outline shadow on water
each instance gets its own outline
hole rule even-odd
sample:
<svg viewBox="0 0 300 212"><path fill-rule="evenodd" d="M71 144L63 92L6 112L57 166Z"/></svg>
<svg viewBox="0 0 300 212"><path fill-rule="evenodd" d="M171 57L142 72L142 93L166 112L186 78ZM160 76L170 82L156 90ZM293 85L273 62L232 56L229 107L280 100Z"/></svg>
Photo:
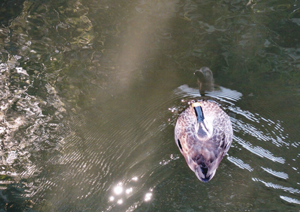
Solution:
<svg viewBox="0 0 300 212"><path fill-rule="evenodd" d="M4 211L200 211L276 210L289 211L297 210L300 204L299 159L299 60L299 3L291 1L262 2L244 1L106 1L55 0L47 2L33 1L23 1L19 12L9 12L10 4L5 4L7 15L1 15L0 40L1 103L0 122L1 148L0 157L0 204ZM232 147L222 162L214 179L206 184L199 182L187 166L174 141L174 125L179 113L187 107L190 100L200 98L193 72L203 66L208 66L213 70L218 88L206 94L214 98L229 115L233 124L234 136Z"/></svg>

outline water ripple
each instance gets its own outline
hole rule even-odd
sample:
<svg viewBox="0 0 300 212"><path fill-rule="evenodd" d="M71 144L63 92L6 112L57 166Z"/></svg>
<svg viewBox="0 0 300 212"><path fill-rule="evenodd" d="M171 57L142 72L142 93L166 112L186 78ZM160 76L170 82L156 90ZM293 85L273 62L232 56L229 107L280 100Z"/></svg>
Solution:
<svg viewBox="0 0 300 212"><path fill-rule="evenodd" d="M277 157L273 156L273 154L269 151L261 147L257 146L254 146L254 148L250 142L247 142L243 140L243 139L236 136L233 136L233 139L236 141L246 149L256 155L260 157L269 159L269 160L283 164L285 163L285 159L281 157Z"/></svg>
<svg viewBox="0 0 300 212"><path fill-rule="evenodd" d="M221 99L227 103L225 99L227 99L231 101L237 101L241 99L242 95L240 92L233 90L220 86L217 89L213 91L207 92L208 96L210 96L214 98ZM184 97L190 96L189 97L199 98L200 96L199 94L199 90L194 88L189 87L186 85L180 85L175 91L175 93Z"/></svg>
<svg viewBox="0 0 300 212"><path fill-rule="evenodd" d="M256 182L260 182L264 184L267 187L281 190L294 194L300 194L300 190L292 188L293 187L286 187L276 184L270 182L266 182L257 178L252 178L252 180Z"/></svg>
<svg viewBox="0 0 300 212"><path fill-rule="evenodd" d="M227 159L231 162L237 166L242 169L246 169L251 172L253 171L253 167L252 169L250 165L245 163L240 159L230 156L228 156Z"/></svg>
<svg viewBox="0 0 300 212"><path fill-rule="evenodd" d="M290 203L299 204L300 206L300 201L296 199L285 196L280 195L280 198Z"/></svg>
<svg viewBox="0 0 300 212"><path fill-rule="evenodd" d="M263 170L276 177L283 179L288 179L288 174L287 174L283 172L278 172L273 170L269 168L260 167L263 169Z"/></svg>

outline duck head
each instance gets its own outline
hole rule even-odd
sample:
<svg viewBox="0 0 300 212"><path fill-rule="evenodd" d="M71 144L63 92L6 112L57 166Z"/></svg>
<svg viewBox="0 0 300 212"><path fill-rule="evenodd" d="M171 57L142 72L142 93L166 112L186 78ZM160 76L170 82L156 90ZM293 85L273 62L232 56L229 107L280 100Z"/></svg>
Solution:
<svg viewBox="0 0 300 212"><path fill-rule="evenodd" d="M213 89L214 83L213 74L211 70L207 67L203 67L199 70L196 70L194 73L194 74L197 78L197 82L199 87L199 91L201 95L204 95L205 91L212 91Z"/></svg>

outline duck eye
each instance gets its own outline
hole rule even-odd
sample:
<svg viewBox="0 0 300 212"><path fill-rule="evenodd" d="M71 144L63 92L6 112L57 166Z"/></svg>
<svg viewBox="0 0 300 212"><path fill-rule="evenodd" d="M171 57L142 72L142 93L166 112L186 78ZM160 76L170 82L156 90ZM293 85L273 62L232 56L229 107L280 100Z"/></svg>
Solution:
<svg viewBox="0 0 300 212"><path fill-rule="evenodd" d="M177 139L178 147L179 145L180 150L182 150L182 147L179 139Z"/></svg>

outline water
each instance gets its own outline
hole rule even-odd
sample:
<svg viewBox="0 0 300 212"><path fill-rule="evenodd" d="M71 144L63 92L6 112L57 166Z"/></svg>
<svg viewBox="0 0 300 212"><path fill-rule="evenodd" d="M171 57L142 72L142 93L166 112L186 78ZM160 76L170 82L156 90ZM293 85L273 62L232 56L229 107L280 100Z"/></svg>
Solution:
<svg viewBox="0 0 300 212"><path fill-rule="evenodd" d="M76 0L54 1L5 1L0 4L0 51L1 93L0 132L1 136L0 183L0 201L1 211L272 211L300 211L299 151L300 85L299 58L300 6L298 1L146 1L84 1ZM187 106L191 99L200 98L193 72L203 66L211 67L218 89L207 94L218 102L231 118L234 131L234 139L228 155L223 159L213 180L205 184L200 182L186 164L174 141L173 134L176 118Z"/></svg>

